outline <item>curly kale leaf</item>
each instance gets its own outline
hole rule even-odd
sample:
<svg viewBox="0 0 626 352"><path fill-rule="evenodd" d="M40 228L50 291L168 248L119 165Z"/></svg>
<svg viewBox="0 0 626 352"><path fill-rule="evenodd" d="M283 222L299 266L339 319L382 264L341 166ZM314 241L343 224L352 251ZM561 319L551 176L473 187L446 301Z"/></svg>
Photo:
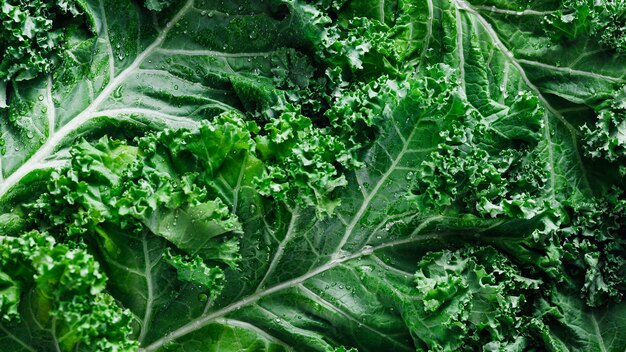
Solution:
<svg viewBox="0 0 626 352"><path fill-rule="evenodd" d="M130 311L121 307L118 302L105 291L106 277L95 258L87 252L85 248L57 243L52 237L36 231L20 233L19 237L0 236L0 276L3 286L0 296L0 312L4 324L22 326L38 327L39 331L25 328L18 334L34 342L38 340L42 346L46 344L51 348L55 343L61 350L87 349L95 351L133 351L137 349L137 343L131 339L132 332ZM44 331L52 329L53 336L48 336Z"/></svg>
<svg viewBox="0 0 626 352"><path fill-rule="evenodd" d="M502 349L520 351L532 343L526 327L531 319L532 308L526 297L535 295L543 282L523 276L521 271L502 254L489 246L476 249L468 248L456 251L429 252L420 262L418 271L415 276L419 314L412 323L417 327L416 335L429 350L455 351L459 350Z"/></svg>
<svg viewBox="0 0 626 352"><path fill-rule="evenodd" d="M603 0L599 1L595 0L566 0L561 3L562 8L554 14L547 17L546 21L558 32L557 37L562 36L568 39L573 39L578 37L583 33L587 33L597 38L602 45L613 49L619 52L626 50L626 3L622 0L611 1Z"/></svg>
<svg viewBox="0 0 626 352"><path fill-rule="evenodd" d="M586 154L593 158L604 158L610 161L615 161L626 156L626 85L615 91L611 99L605 100L597 109L597 121L589 127L585 124L581 129L584 135L584 146Z"/></svg>
<svg viewBox="0 0 626 352"><path fill-rule="evenodd" d="M0 81L25 80L31 79L42 73L48 73L63 56L63 52L66 47L65 32L77 23L72 19L81 15L83 4L79 1L70 0L54 1L40 1L6 0L1 3L0 14L0 21L3 25L0 29L0 68Z"/></svg>

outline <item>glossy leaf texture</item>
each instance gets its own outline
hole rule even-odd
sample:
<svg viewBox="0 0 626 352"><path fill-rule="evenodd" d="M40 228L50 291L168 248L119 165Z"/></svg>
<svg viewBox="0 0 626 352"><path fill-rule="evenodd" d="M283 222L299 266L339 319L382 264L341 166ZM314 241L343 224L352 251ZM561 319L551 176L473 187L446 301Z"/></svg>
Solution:
<svg viewBox="0 0 626 352"><path fill-rule="evenodd" d="M618 36L623 17L607 16L611 2L574 1L550 2L461 0L229 1L196 0L172 1L91 0L76 2L57 1L59 11L74 14L71 28L57 28L63 44L40 53L60 56L35 76L6 80L7 108L0 107L1 146L0 167L0 334L1 345L17 351L624 351L626 347L626 283L626 218L625 173L626 67Z"/></svg>

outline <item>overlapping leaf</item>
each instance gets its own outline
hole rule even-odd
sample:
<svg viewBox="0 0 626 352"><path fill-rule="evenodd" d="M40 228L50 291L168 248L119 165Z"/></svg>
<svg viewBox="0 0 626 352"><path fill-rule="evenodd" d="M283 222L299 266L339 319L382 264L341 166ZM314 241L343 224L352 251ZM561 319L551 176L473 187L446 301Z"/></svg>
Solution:
<svg viewBox="0 0 626 352"><path fill-rule="evenodd" d="M98 301L134 317L118 330L132 337L142 351L332 351L355 347L361 351L399 350L622 351L625 347L623 304L606 307L604 299L620 300L623 288L623 198L617 165L587 159L590 150L621 160L620 124L598 124L601 136L580 128L601 110L621 114L620 95L611 96L624 82L623 57L597 45L586 33L571 39L552 38L548 21L558 8L544 3L527 8L520 2L453 1L225 2L190 0L186 2L149 1L144 4L121 1L86 2L84 10L97 37L77 32L70 38L66 61L48 78L14 84L10 110L3 110L2 202L1 235L14 237L33 225L54 235L63 245L93 253L109 280ZM17 350L62 349L90 350L82 334L75 345L60 344L54 325L30 332L34 320L24 319L17 325L1 325L3 342ZM8 322L34 306L21 296L13 272L0 275L0 311ZM85 280L84 285L102 291L102 284Z"/></svg>

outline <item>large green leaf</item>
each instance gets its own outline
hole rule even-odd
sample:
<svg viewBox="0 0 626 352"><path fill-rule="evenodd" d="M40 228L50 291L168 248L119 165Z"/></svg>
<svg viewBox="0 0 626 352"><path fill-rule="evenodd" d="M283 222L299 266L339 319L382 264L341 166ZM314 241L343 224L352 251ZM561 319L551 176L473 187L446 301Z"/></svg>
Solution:
<svg viewBox="0 0 626 352"><path fill-rule="evenodd" d="M43 193L52 169L80 170L78 160L84 156L86 176L66 176L77 184L88 179L90 201L76 200L97 222L85 231L86 245L108 275L107 290L133 317L133 334L142 351L332 351L342 345L363 351L460 350L480 347L485 350L622 351L626 349L623 304L591 309L579 297L578 278L594 275L568 271L567 264L592 236L572 218L614 181L615 166L599 168L582 153L580 125L595 117L593 110L624 82L623 56L603 50L589 38L567 44L553 42L544 31L542 19L557 9L549 3L523 9L518 2L445 0L405 1L347 1L330 6L335 15L325 19L319 12L323 5L293 1L177 1L157 14L148 11L135 2L103 0L85 3L94 36L75 32L64 65L47 78L14 84L13 106L2 121L3 145L0 193L3 210L11 212L34 193ZM358 154L363 164L355 172L345 167L345 180L328 191L334 197L325 211L287 197L277 200L258 188L273 159L305 144L275 142L282 134L312 137L311 127L299 125L298 113L284 106L307 99L302 115L315 111L318 103L342 107L362 104L374 117L370 133L361 142ZM152 213L133 214L139 232L109 221L121 205L106 193L110 184L125 192L155 182L151 172L173 182L175 192L155 195ZM164 133L142 140L131 158L142 166L142 178L130 186L116 182L129 162L100 168L98 162L120 154L112 148L90 157L76 151L106 134L122 140L167 127ZM299 50L332 81L335 68L354 86L339 85L334 92L347 98L318 102L289 73L310 74L285 48ZM16 350L60 350L54 328L34 329L45 338L35 338L26 327L38 323L27 319L14 326L0 325L2 343ZM274 121L274 142L264 133L253 141L242 119L220 121L243 114L258 122ZM377 81L366 87L368 102L349 95L362 81ZM622 229L608 226L603 244L617 237ZM180 180L193 180L203 189L187 192ZM15 290L11 280L1 277L0 293ZM278 79L297 87L285 94L275 86ZM225 280L210 281L212 269L225 271ZM154 157L146 155L154 138L161 147ZM367 128L346 118L349 129ZM279 61L293 66L281 74ZM34 307L21 302L23 315ZM285 112L297 122L280 120ZM472 252L467 246L490 247ZM105 181L88 178L103 173ZM341 29L328 25L333 18Z"/></svg>
<svg viewBox="0 0 626 352"><path fill-rule="evenodd" d="M3 178L0 195L8 194L22 179L35 170L59 166L64 160L64 151L80 134L131 134L133 130L171 128L194 128L197 122L220 112L235 109L247 103L237 96L237 85L241 82L261 88L270 80L256 78L260 75L269 75L271 51L289 44L292 34L287 29L293 18L273 19L278 7L268 3L248 4L245 9L234 3L225 9L216 3L180 2L164 16L154 17L134 3L122 1L111 4L95 1L87 1L86 11L98 36L92 39L78 33L70 39L71 50L66 53L68 57L64 65L46 80L15 82L14 109L9 110L2 122L2 170ZM257 33L255 40L250 40L254 29Z"/></svg>

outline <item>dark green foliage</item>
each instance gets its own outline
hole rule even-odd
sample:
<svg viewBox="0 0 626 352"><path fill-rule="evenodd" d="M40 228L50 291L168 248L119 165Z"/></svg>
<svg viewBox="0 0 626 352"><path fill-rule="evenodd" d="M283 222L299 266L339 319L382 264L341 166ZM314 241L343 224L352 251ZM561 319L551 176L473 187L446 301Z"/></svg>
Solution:
<svg viewBox="0 0 626 352"><path fill-rule="evenodd" d="M11 89L0 119L0 349L10 351L179 351L196 352L321 351L325 352L388 351L623 352L626 348L626 185L626 90L623 1L381 0L135 1L126 0L29 2L2 1L0 95Z"/></svg>

